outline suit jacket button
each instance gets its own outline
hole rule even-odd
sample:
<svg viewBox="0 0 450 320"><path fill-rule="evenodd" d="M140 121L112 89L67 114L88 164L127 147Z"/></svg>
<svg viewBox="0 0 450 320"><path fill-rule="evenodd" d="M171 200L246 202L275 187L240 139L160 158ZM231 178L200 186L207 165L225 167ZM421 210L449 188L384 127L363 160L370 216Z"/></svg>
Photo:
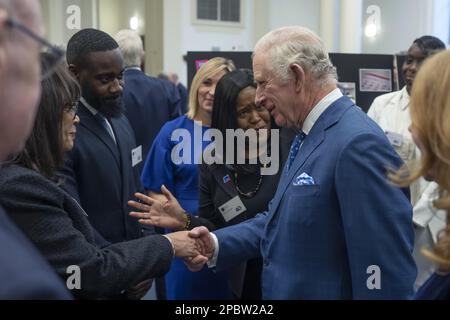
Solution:
<svg viewBox="0 0 450 320"><path fill-rule="evenodd" d="M268 259L264 260L264 267L269 267L270 263Z"/></svg>

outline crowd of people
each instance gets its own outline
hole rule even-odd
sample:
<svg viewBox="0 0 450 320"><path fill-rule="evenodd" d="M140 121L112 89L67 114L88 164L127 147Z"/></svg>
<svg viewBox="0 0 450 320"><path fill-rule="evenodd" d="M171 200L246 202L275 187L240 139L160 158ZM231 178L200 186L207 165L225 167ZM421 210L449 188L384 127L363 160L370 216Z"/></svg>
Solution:
<svg viewBox="0 0 450 320"><path fill-rule="evenodd" d="M83 29L72 36L64 52L43 39L43 25L38 2L30 0L0 0L0 247L0 299L113 299L140 300L155 284L159 299L180 300L235 299L250 300L277 299L450 299L450 126L450 54L441 40L431 36L422 36L413 41L402 69L406 84L402 90L377 97L366 114L337 88L337 73L320 38L309 29L298 26L284 27L269 32L258 41L253 52L253 70L241 69L230 60L219 56L208 61L196 72L188 93L173 73L165 79L147 76L142 69L145 51L140 36L131 30L122 30L114 37L97 29ZM268 164L277 167L275 174L265 174ZM235 143L243 133L243 143ZM74 281L73 270L80 272ZM219 160L210 164L206 158Z"/></svg>

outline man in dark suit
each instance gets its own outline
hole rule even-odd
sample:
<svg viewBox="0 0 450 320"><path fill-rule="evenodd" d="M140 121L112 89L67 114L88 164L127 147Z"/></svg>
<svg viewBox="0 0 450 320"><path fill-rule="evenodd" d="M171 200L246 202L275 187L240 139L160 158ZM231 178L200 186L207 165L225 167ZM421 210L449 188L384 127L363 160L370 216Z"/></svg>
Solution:
<svg viewBox="0 0 450 320"><path fill-rule="evenodd" d="M277 29L262 38L256 46L253 61L254 74L257 85L256 102L269 110L279 126L295 128L298 133L293 143L275 195L267 211L239 225L219 230L211 234L203 227L193 232L201 235L208 250L205 254L211 258L210 265L220 270L240 261L260 256L263 258L262 289L264 299L406 299L411 297L417 272L412 255L413 241L412 211L407 192L390 184L387 178L387 168L397 169L403 164L381 129L350 100L337 89L336 72L319 37L308 29L294 26ZM188 263L192 269L198 269L205 258L199 257Z"/></svg>
<svg viewBox="0 0 450 320"><path fill-rule="evenodd" d="M126 110L125 114L129 121L135 133L136 141L137 145L142 145L142 155L146 157L152 145L155 138L164 124L168 121L176 118L181 115L181 100L177 88L169 81L147 76L140 68L144 55L143 43L139 35L135 32L131 30L121 30L115 38L122 52L125 66L124 76L125 84L123 95ZM143 165L139 165L140 172Z"/></svg>
<svg viewBox="0 0 450 320"><path fill-rule="evenodd" d="M169 73L168 76L169 81L173 83L177 88L179 92L181 100L181 110L182 114L184 114L188 112L188 92L186 87L179 81L179 76L175 73Z"/></svg>
<svg viewBox="0 0 450 320"><path fill-rule="evenodd" d="M41 37L43 30L38 2L29 0L1 0L0 5L0 54L3 58L0 68L0 102L0 165L8 156L21 150L33 126L39 98L40 88L39 69L40 63L38 58L39 46L38 42L14 27L11 19L29 29L35 31L37 36ZM10 220L0 206L0 300L5 299L69 299L72 297L59 278L30 242Z"/></svg>
<svg viewBox="0 0 450 320"><path fill-rule="evenodd" d="M142 149L136 145L133 131L124 114L124 107L122 98L124 65L121 52L115 40L104 32L93 29L84 29L73 36L68 43L67 56L69 68L79 82L82 89L82 96L78 111L80 122L74 147L69 154L65 166L61 172L65 180L63 186L81 205L88 214L91 224L106 240L112 243L135 239L142 236L142 230L137 221L129 217L128 200L134 197L134 193L141 189L137 167L142 160Z"/></svg>
<svg viewBox="0 0 450 320"><path fill-rule="evenodd" d="M62 187L78 201L89 216L89 221L102 237L111 243L133 240L155 232L150 228L142 228L137 221L129 216L130 208L127 203L141 187L138 167L143 158L142 147L137 145L132 127L124 114L125 109L122 97L124 82L123 76L124 66L122 54L116 41L106 33L95 29L84 29L75 34L70 40L67 47L67 60L70 70L80 84L82 91L78 112L80 120L74 147L67 155L67 159L60 174L64 182ZM151 281L145 285L146 290L150 288Z"/></svg>

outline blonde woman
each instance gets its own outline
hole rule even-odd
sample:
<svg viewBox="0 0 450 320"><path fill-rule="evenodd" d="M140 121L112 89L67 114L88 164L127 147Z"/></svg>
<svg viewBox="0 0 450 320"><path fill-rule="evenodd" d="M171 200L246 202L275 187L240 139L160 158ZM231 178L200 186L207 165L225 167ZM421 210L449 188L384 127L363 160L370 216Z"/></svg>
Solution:
<svg viewBox="0 0 450 320"><path fill-rule="evenodd" d="M430 58L424 64L417 75L412 89L411 104L411 123L410 130L414 141L422 152L421 162L417 170L406 179L402 179L403 173L397 175L393 180L403 184L412 182L422 176L429 181L435 181L439 186L439 194L433 202L434 207L444 210L446 214L446 227L440 232L437 244L432 248L422 248L423 254L437 265L438 270L419 290L416 296L417 299L450 299L450 227L448 215L450 208L450 97L450 51L443 51Z"/></svg>
<svg viewBox="0 0 450 320"><path fill-rule="evenodd" d="M222 76L235 69L233 62L224 58L218 57L210 60L200 68L193 80L190 91L189 110L187 114L164 125L154 142L147 158L141 178L147 193L153 198L166 202L166 197L159 192L165 192L166 188L177 198L183 208L191 214L197 215L199 194L198 185L198 168L197 164L203 150L209 143L200 139L211 124L212 110L216 85ZM181 260L175 260L170 271L166 276L166 283L167 299L172 300L201 299L225 299L230 297L227 282L227 276L220 273L214 273L206 268L199 274L190 273ZM184 161L180 164L182 158L186 158L185 150L181 152L174 148L183 146L190 148L189 161ZM188 133L191 141L185 141L185 136L179 136ZM174 159L173 154L179 155L180 159Z"/></svg>

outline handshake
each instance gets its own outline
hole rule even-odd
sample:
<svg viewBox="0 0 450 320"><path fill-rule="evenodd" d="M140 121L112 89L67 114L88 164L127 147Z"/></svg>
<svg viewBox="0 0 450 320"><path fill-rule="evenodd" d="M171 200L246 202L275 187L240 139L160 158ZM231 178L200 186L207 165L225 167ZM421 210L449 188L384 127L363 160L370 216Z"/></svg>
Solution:
<svg viewBox="0 0 450 320"><path fill-rule="evenodd" d="M175 256L183 259L186 265L190 271L195 272L200 271L204 266L208 260L212 258L215 250L215 243L209 231L206 227L199 227L189 231L184 231L176 232L165 235L171 241Z"/></svg>
<svg viewBox="0 0 450 320"><path fill-rule="evenodd" d="M161 186L161 197L155 198L137 192L135 196L141 202L131 201L128 202L129 206L139 211L131 212L130 216L139 219L140 224L175 230L184 230L186 226L186 213L172 193L164 186ZM165 235L171 242L174 250L175 256L184 259L189 270L194 271L200 271L208 260L213 256L215 248L215 243L209 231L206 227L199 227L189 231L181 231L172 233Z"/></svg>

